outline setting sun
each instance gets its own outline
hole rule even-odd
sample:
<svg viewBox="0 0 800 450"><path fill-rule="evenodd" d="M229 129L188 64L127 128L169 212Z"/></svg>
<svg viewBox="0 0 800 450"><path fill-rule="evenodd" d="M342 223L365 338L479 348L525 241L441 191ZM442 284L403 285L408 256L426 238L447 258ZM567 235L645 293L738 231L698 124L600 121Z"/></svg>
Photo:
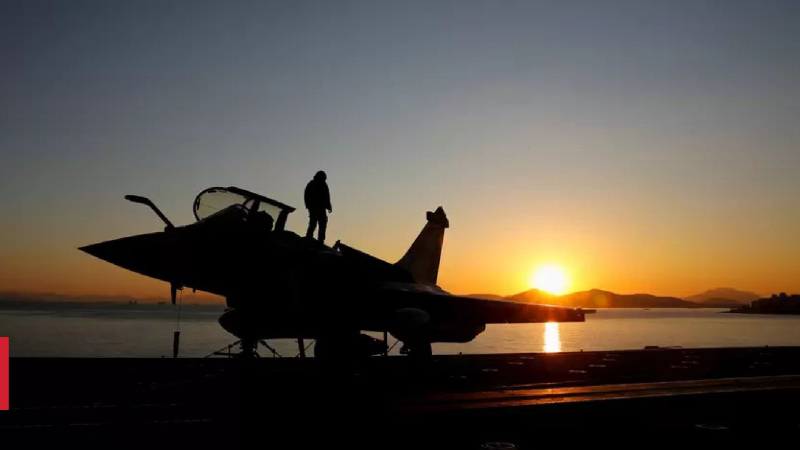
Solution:
<svg viewBox="0 0 800 450"><path fill-rule="evenodd" d="M548 292L552 294L559 295L566 293L568 283L568 279L565 271L559 265L549 264L540 267L536 269L531 279L531 287Z"/></svg>

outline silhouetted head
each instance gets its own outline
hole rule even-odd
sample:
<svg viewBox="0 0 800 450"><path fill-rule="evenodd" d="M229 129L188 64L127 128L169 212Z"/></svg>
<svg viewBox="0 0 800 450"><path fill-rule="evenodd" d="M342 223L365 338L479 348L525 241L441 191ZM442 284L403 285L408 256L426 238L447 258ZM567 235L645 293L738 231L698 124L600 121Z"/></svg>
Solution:
<svg viewBox="0 0 800 450"><path fill-rule="evenodd" d="M319 171L315 174L314 179L314 180L319 181L326 181L327 177L326 173L323 171Z"/></svg>

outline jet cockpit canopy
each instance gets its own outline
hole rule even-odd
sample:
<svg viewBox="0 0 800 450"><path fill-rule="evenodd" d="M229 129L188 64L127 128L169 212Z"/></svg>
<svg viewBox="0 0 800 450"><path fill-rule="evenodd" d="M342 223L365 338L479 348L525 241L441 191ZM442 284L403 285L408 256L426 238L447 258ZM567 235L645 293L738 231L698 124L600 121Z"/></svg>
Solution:
<svg viewBox="0 0 800 450"><path fill-rule="evenodd" d="M231 186L229 187L213 187L206 189L199 194L194 201L193 210L195 217L198 221L220 214L227 214L233 212L246 220L268 214L274 222L274 230L284 230L288 215L296 210L295 208L255 193L239 188Z"/></svg>

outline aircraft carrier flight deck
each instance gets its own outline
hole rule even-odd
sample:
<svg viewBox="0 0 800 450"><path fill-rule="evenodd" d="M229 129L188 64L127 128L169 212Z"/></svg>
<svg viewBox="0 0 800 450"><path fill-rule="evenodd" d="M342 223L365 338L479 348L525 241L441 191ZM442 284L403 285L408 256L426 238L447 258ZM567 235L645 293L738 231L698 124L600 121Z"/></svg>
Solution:
<svg viewBox="0 0 800 450"><path fill-rule="evenodd" d="M318 361L313 358L207 359L113 359L11 358L11 411L0 415L0 434L11 439L54 444L79 439L83 446L124 446L217 448L221 447L304 448L345 442L345 448L479 448L483 445L514 445L506 448L533 448L542 436L572 434L571 440L603 433L670 429L680 434L718 439L726 432L769 428L797 432L800 421L796 406L800 395L800 347L766 347L730 349L658 349L575 353L436 356L425 362L405 357L374 357L358 362Z"/></svg>

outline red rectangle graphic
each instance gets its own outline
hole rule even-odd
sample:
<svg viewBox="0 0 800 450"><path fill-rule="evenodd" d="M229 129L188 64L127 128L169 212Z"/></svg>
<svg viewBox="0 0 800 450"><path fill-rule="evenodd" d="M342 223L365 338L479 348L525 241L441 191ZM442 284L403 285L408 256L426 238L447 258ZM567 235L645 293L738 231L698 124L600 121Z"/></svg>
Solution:
<svg viewBox="0 0 800 450"><path fill-rule="evenodd" d="M0 410L9 410L9 338L5 337L0 337Z"/></svg>

